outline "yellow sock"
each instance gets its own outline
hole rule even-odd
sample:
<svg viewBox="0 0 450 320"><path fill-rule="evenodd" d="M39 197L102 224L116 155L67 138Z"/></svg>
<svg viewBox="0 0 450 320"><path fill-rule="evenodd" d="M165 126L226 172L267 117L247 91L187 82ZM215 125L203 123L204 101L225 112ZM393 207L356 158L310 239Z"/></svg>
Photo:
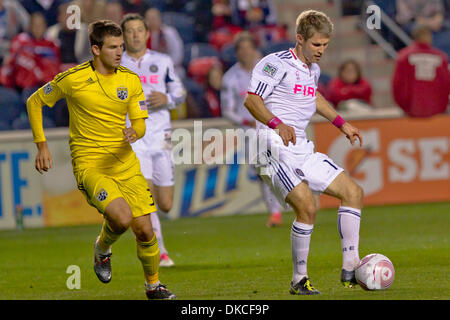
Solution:
<svg viewBox="0 0 450 320"><path fill-rule="evenodd" d="M149 242L142 242L136 239L137 247L137 255L140 260L142 264L147 284L153 284L159 281L158 273L159 269L159 249L156 237L154 234L153 237Z"/></svg>
<svg viewBox="0 0 450 320"><path fill-rule="evenodd" d="M102 243L103 244L109 247L110 246L120 237L120 234L114 232L108 223L106 219L105 219L103 223L102 229L100 235L100 240Z"/></svg>

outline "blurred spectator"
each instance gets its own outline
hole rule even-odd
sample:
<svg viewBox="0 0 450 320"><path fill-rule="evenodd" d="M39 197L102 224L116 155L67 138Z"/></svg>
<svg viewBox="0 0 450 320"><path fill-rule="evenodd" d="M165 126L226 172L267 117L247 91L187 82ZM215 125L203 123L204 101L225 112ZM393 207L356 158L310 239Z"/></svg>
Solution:
<svg viewBox="0 0 450 320"><path fill-rule="evenodd" d="M275 25L263 25L261 26L254 27L250 29L250 30L254 36L257 42L258 47L262 48L265 47L269 47L279 43L292 42L288 41L287 34L287 26Z"/></svg>
<svg viewBox="0 0 450 320"><path fill-rule="evenodd" d="M433 46L444 51L449 55L450 53L450 18L446 10L446 6L444 2L449 0L396 0L396 6L397 12L396 19L397 21L407 33L411 35L415 26L424 25L431 29L433 33ZM397 50L404 47L404 45L395 45Z"/></svg>
<svg viewBox="0 0 450 320"><path fill-rule="evenodd" d="M342 0L342 6L341 4L342 10L342 14L343 16L360 15L362 10L362 6L363 2L360 0Z"/></svg>
<svg viewBox="0 0 450 320"><path fill-rule="evenodd" d="M185 10L186 6L193 0L165 0L166 5L165 6L167 11L181 12L181 11ZM201 2L210 2L210 0L206 1L205 0L201 0Z"/></svg>
<svg viewBox="0 0 450 320"><path fill-rule="evenodd" d="M5 87L0 86L0 97L1 95L0 104L0 123L4 130L8 130L11 129L12 124L15 119L19 117L22 113L26 115L26 107L21 99L19 94L13 89Z"/></svg>
<svg viewBox="0 0 450 320"><path fill-rule="evenodd" d="M59 73L60 67L60 51L53 41L48 40L44 38L47 27L44 15L39 12L34 12L30 18L30 31L21 33L14 38L11 43L9 55L5 60L1 72L1 81L4 85L21 90L27 88L40 86L53 79L55 75Z"/></svg>
<svg viewBox="0 0 450 320"><path fill-rule="evenodd" d="M186 104L187 106L187 116L190 118L196 118L221 117L220 101L220 91L222 84L223 68L219 60L215 57L204 57L195 59L199 62L198 67L203 67L203 70L197 70L202 74L206 72L203 83L198 83L202 79L201 75L194 77L194 79L187 77L184 82L187 92Z"/></svg>
<svg viewBox="0 0 450 320"><path fill-rule="evenodd" d="M110 20L120 25L120 23L124 15L124 10L122 4L118 1L111 1L106 4L105 10L105 14L104 19Z"/></svg>
<svg viewBox="0 0 450 320"><path fill-rule="evenodd" d="M206 117L221 117L220 96L220 90L222 85L223 69L220 64L214 64L209 70L207 75L206 92L205 92L203 109Z"/></svg>
<svg viewBox="0 0 450 320"><path fill-rule="evenodd" d="M211 12L213 16L212 28L215 30L231 25L231 7L229 3L229 0L213 0L212 3Z"/></svg>
<svg viewBox="0 0 450 320"><path fill-rule="evenodd" d="M403 28L407 33L411 34L414 25L425 25L435 32L442 30L444 18L444 6L442 0L396 0L396 5L397 13L396 20Z"/></svg>
<svg viewBox="0 0 450 320"><path fill-rule="evenodd" d="M214 0L213 1L191 0L192 8L188 13L190 16L195 17L194 22L195 42L208 42L208 35L212 29L213 21L214 17L213 16L212 9Z"/></svg>
<svg viewBox="0 0 450 320"><path fill-rule="evenodd" d="M124 14L131 13L137 13L142 14L148 9L151 7L150 4L151 0L120 0L120 2L123 8Z"/></svg>
<svg viewBox="0 0 450 320"><path fill-rule="evenodd" d="M448 56L440 50L432 47L432 32L430 28L425 26L418 26L413 31L414 43L400 51L397 56L393 79L393 93L396 103L404 110L406 114L412 117L426 117L445 112L449 101L450 87L450 73L448 67Z"/></svg>
<svg viewBox="0 0 450 320"><path fill-rule="evenodd" d="M187 74L190 79L203 86L206 84L207 80L208 73L212 66L221 63L218 57L214 56L204 56L200 57L192 58L189 63L187 70Z"/></svg>
<svg viewBox="0 0 450 320"><path fill-rule="evenodd" d="M213 0L213 5L211 11L213 15L212 26L212 32L209 33L209 43L215 47L220 51L223 47L232 42L234 38L237 34L243 30L241 26L233 25L231 22L231 7L228 0Z"/></svg>
<svg viewBox="0 0 450 320"><path fill-rule="evenodd" d="M61 71L64 71L88 60L92 57L89 43L87 26L85 23L81 23L80 29L69 29L67 21L69 14L67 14L67 7L74 3L64 3L58 9L58 23L48 28L46 34L46 38L55 42L60 47L62 67L61 65Z"/></svg>
<svg viewBox="0 0 450 320"><path fill-rule="evenodd" d="M362 77L361 68L359 64L354 60L350 59L341 64L338 69L338 74L336 78L332 79L329 83L326 91L327 91L328 100L337 108L341 109L340 103L348 100L355 99L370 105L371 103L371 99L372 89L370 83Z"/></svg>
<svg viewBox="0 0 450 320"><path fill-rule="evenodd" d="M172 59L174 63L175 69L179 77L183 78L185 74L182 64L183 62L184 46L180 36L175 28L171 26L163 24L160 11L156 8L150 8L145 13L145 19L149 27L150 35L147 45L148 48L156 51L168 54Z"/></svg>
<svg viewBox="0 0 450 320"><path fill-rule="evenodd" d="M229 0L231 10L231 14L232 24L246 29L259 26L266 25L275 25L277 22L277 18L275 8L271 0Z"/></svg>
<svg viewBox="0 0 450 320"><path fill-rule="evenodd" d="M7 53L9 49L10 41L19 33L23 31L28 30L29 20L29 14L21 5L17 0L0 0L0 64Z"/></svg>
<svg viewBox="0 0 450 320"><path fill-rule="evenodd" d="M99 20L104 19L105 10L106 6L106 1L104 0L79 0L77 1L81 9L82 18L82 22L83 22L87 25L88 25L93 22Z"/></svg>
<svg viewBox="0 0 450 320"><path fill-rule="evenodd" d="M60 4L64 3L66 0L20 0L23 7L27 10L29 14L36 12L41 12L44 16L46 21L49 26L57 23L58 8Z"/></svg>

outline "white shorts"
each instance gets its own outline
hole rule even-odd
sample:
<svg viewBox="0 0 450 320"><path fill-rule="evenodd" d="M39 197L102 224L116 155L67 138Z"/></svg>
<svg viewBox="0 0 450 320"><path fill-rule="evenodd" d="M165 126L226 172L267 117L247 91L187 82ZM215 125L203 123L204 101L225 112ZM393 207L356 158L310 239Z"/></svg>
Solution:
<svg viewBox="0 0 450 320"><path fill-rule="evenodd" d="M147 150L145 151L138 149L134 151L140 162L141 170L142 173L145 178L151 180L154 185L165 187L174 185L174 164L172 156L171 150L166 149L154 150Z"/></svg>
<svg viewBox="0 0 450 320"><path fill-rule="evenodd" d="M270 186L280 202L285 207L287 207L286 198L290 191L303 181L307 183L310 189L315 193L323 193L336 177L344 170L333 162L327 155L317 152L296 153L288 150L288 148L277 148L274 157L273 146L271 149L264 151L260 154L260 163L258 166L258 172L263 180ZM305 139L306 150L314 150L313 143Z"/></svg>

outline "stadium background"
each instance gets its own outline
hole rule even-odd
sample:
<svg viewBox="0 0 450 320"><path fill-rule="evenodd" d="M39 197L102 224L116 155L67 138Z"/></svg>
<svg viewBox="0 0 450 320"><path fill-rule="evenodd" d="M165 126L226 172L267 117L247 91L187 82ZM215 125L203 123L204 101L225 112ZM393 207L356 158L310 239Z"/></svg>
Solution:
<svg viewBox="0 0 450 320"><path fill-rule="evenodd" d="M450 172L449 165L450 117L446 114L423 119L406 117L392 99L391 82L395 61L391 51L378 44L365 30L365 6L359 1L320 1L274 0L277 17L277 26L248 29L259 39L260 49L263 54L293 46L295 19L301 11L312 8L323 11L331 17L336 28L335 34L320 64L323 75L320 82L324 91L329 80L335 76L340 63L350 57L360 63L364 77L370 81L373 90L371 108L340 110L341 115L361 128L366 144L364 148L351 148L332 126L315 117L307 132L315 142L317 150L328 154L344 167L365 189L365 205L385 219L391 215L383 209L395 211L391 205L423 204L403 210L414 212L414 219L421 220L419 211L427 211L437 205L442 211L444 229L448 223L450 195L449 180ZM5 93L1 101L0 162L0 229L18 229L16 218L22 214L26 237L29 228L63 226L98 225L102 219L96 210L88 206L75 184L68 145L68 129L57 124L51 114L46 125L46 133L54 159L54 168L41 177L34 169L35 146L23 112L23 97L19 95L11 97ZM176 167L175 204L168 218L223 216L253 213L256 217L266 211L254 176L250 175L246 165L203 165L180 165ZM231 44L221 43L231 41L232 37L225 33L216 36L217 44L205 44L214 37L205 37L202 45L187 42L186 37L195 42L193 6L200 1L184 1L177 12L162 11L163 20L174 25L184 40L184 56L182 66L186 73L183 80L195 103L181 105L173 114L173 127L192 130L194 119L203 119L203 128L234 128L229 121L199 107L194 113L190 108L202 105L202 97L206 94L205 71L219 60L225 71L234 61ZM318 198L319 208L335 208L337 203L322 195ZM430 240L430 246L439 242L443 250L448 252L448 234L443 238ZM388 13L392 13L394 1L374 1ZM170 7L170 1L156 1L162 9ZM285 235L291 222L290 215L284 219ZM11 111L12 101L17 101L15 107L23 113ZM163 221L165 230L170 229L172 221ZM226 218L215 218L217 222L227 224ZM441 286L448 289L448 276ZM191 222L184 222L179 228L188 227ZM398 51L398 43L392 43L392 48ZM444 1L448 18L448 1ZM6 239L10 234L5 231L2 236ZM448 261L442 265L448 270ZM172 234L168 231L168 244ZM44 228L40 235L47 234ZM20 232L11 237L20 237ZM56 229L48 229L50 234ZM442 203L427 205L432 202Z"/></svg>

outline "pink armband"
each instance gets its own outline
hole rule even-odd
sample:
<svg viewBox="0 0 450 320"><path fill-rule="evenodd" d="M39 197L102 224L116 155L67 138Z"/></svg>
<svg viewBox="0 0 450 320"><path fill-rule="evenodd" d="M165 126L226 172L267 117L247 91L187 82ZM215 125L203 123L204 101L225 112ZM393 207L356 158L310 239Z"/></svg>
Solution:
<svg viewBox="0 0 450 320"><path fill-rule="evenodd" d="M332 124L338 128L341 128L346 121L339 115L333 120Z"/></svg>
<svg viewBox="0 0 450 320"><path fill-rule="evenodd" d="M267 124L268 127L272 129L274 129L281 123L283 122L279 119L280 118L275 117L271 119Z"/></svg>

